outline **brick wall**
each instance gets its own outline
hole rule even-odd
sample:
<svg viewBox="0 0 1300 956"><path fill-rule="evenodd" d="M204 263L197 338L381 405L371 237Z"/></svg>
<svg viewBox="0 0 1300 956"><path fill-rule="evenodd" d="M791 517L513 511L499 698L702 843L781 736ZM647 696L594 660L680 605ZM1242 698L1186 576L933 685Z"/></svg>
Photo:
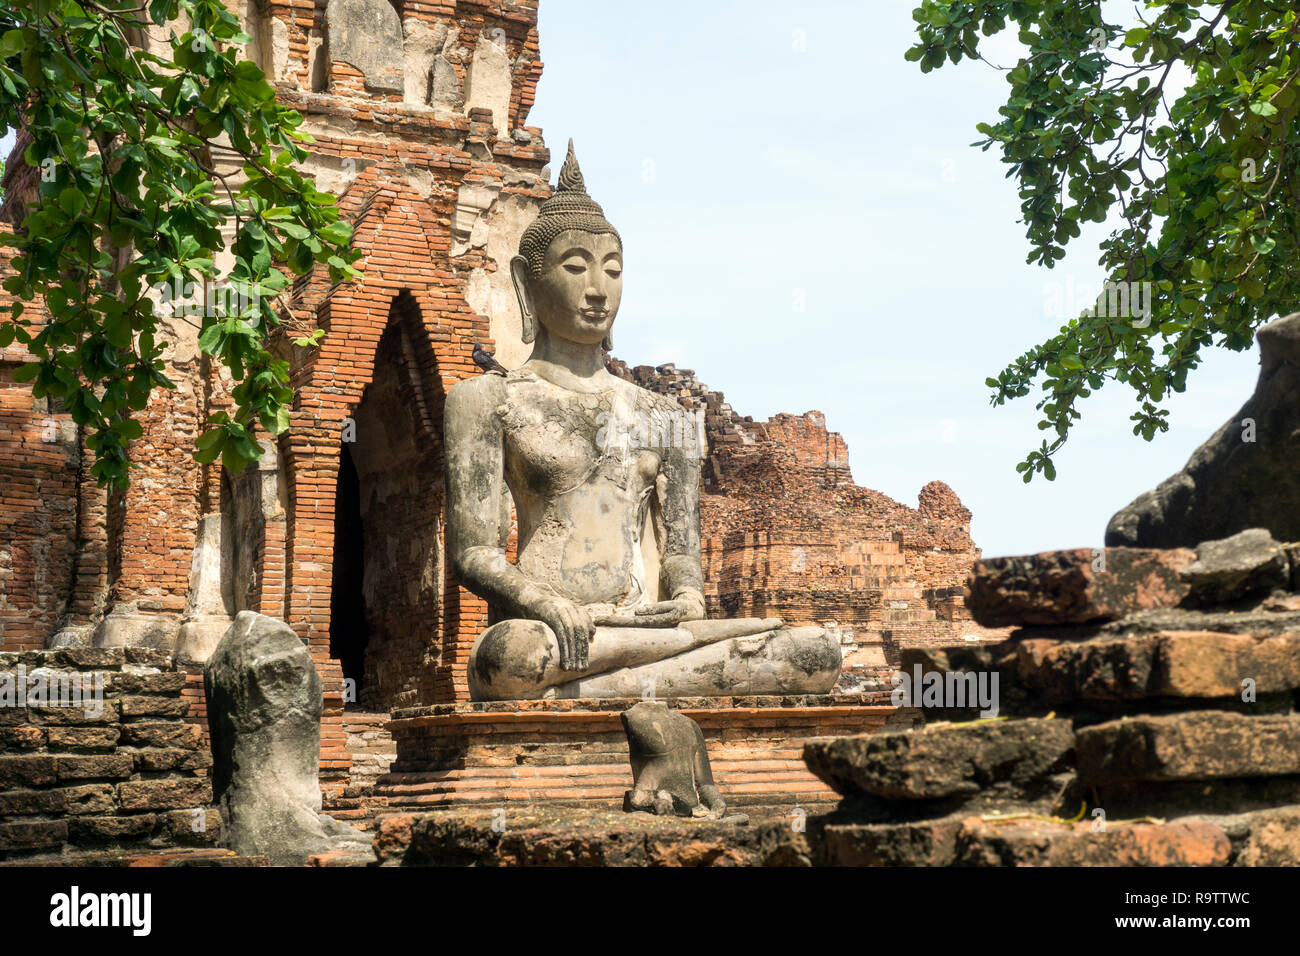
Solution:
<svg viewBox="0 0 1300 956"><path fill-rule="evenodd" d="M211 760L199 727L187 722L186 673L174 670L168 654L140 648L0 652L0 861L55 855L75 861L90 853L140 854L166 848L216 845L220 832L220 816L213 807L208 771ZM60 700L56 686L70 690ZM41 702L33 702L40 686Z"/></svg>

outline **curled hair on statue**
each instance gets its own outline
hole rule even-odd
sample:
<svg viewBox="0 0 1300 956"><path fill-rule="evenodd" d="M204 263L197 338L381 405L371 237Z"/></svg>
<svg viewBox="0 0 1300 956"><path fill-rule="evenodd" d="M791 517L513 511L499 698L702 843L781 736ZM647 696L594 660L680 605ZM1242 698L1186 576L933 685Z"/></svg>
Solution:
<svg viewBox="0 0 1300 956"><path fill-rule="evenodd" d="M554 195L543 203L538 216L525 230L520 239L518 254L527 261L530 273L534 278L539 277L546 252L552 241L565 230L578 230L596 234L612 234L622 250L621 238L615 228L604 216L602 207L588 195L575 153L572 139L570 139L566 158L561 168Z"/></svg>

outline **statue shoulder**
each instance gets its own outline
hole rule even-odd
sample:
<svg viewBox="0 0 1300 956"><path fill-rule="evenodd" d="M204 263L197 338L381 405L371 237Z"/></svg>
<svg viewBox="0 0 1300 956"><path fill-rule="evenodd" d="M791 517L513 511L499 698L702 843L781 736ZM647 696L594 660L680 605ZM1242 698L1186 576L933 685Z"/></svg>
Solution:
<svg viewBox="0 0 1300 956"><path fill-rule="evenodd" d="M454 384L448 392L445 404L445 419L448 427L460 420L481 421L496 414L496 410L506 398L507 382L505 377L495 374L484 374L464 379Z"/></svg>

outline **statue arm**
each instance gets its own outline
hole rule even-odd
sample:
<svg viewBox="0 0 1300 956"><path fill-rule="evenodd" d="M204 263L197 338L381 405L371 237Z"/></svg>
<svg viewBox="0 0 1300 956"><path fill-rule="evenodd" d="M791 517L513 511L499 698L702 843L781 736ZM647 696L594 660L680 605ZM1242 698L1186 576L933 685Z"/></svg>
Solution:
<svg viewBox="0 0 1300 956"><path fill-rule="evenodd" d="M499 394L505 381L496 376L483 376L456 384L447 395L444 420L447 502L446 536L448 552L459 576L469 590L495 605L510 616L535 618L538 605L553 595L533 582L507 560L501 532L502 503L505 492L502 429L496 409L505 396Z"/></svg>
<svg viewBox="0 0 1300 956"><path fill-rule="evenodd" d="M703 591L699 521L699 484L700 462L693 449L674 447L666 450L662 468L666 479L662 505L665 536L660 575L666 596L674 600L688 591L699 597L702 611Z"/></svg>

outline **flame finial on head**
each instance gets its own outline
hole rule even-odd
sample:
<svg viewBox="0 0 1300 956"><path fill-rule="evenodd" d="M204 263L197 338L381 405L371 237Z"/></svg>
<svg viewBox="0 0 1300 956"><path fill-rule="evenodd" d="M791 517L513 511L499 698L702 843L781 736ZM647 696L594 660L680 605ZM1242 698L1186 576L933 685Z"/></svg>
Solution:
<svg viewBox="0 0 1300 956"><path fill-rule="evenodd" d="M621 237L605 217L602 208L587 194L584 179L570 138L566 157L559 174L554 194L542 204L538 217L524 232L520 239L519 253L528 263L531 274L535 277L540 276L543 258L550 244L562 231L573 229L598 234L612 234L621 246Z"/></svg>
<svg viewBox="0 0 1300 956"><path fill-rule="evenodd" d="M572 137L568 142L567 154L557 180L557 191L586 193L585 183L576 157Z"/></svg>

